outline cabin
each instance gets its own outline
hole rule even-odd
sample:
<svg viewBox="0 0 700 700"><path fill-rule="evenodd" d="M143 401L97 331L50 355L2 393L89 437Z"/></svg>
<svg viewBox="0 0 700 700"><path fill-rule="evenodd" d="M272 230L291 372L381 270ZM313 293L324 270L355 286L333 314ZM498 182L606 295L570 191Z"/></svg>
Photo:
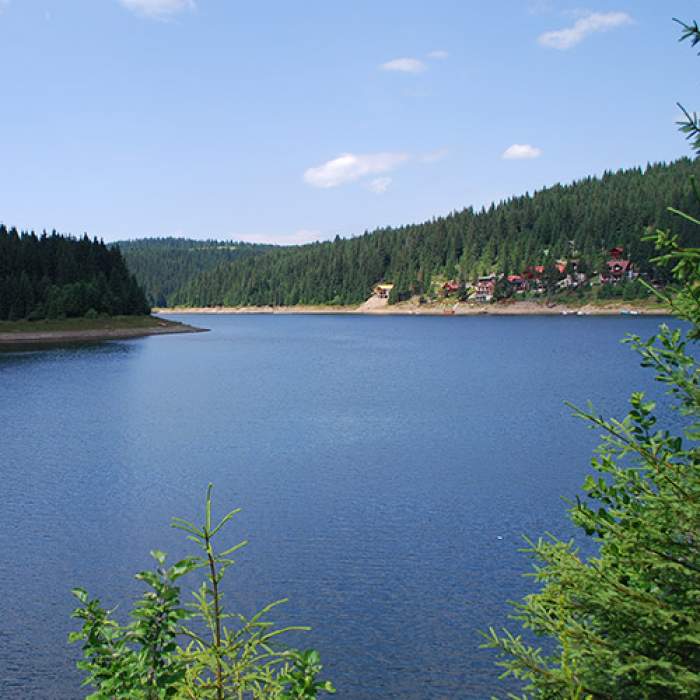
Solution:
<svg viewBox="0 0 700 700"><path fill-rule="evenodd" d="M544 265L531 265L526 267L522 274L523 278L528 281L540 281L544 273Z"/></svg>
<svg viewBox="0 0 700 700"><path fill-rule="evenodd" d="M374 291L375 296L381 299L388 299L391 292L394 286L393 284L383 283L375 286Z"/></svg>
<svg viewBox="0 0 700 700"><path fill-rule="evenodd" d="M492 274L491 276L479 277L475 285L475 293L474 297L476 301L483 302L489 302L493 299L496 283L496 277Z"/></svg>
<svg viewBox="0 0 700 700"><path fill-rule="evenodd" d="M544 265L530 265L525 268L521 275L526 282L528 289L536 293L542 293L544 288L542 280L544 273Z"/></svg>
<svg viewBox="0 0 700 700"><path fill-rule="evenodd" d="M575 288L586 282L587 278L585 274L579 271L579 259L573 259L571 260L558 260L555 265L558 272L562 275L562 279L557 282L557 287L564 289Z"/></svg>
<svg viewBox="0 0 700 700"><path fill-rule="evenodd" d="M528 281L521 275L513 274L507 276L507 280L516 293L521 293L527 291L529 287Z"/></svg>
<svg viewBox="0 0 700 700"><path fill-rule="evenodd" d="M452 294L458 293L462 289L462 285L458 281L454 280L451 280L444 283L441 288L441 292L444 297L448 297Z"/></svg>
<svg viewBox="0 0 700 700"><path fill-rule="evenodd" d="M610 257L600 275L600 282L603 284L614 284L622 281L635 279L638 275L634 269L631 260L623 258L624 248L617 246L612 248L608 252Z"/></svg>

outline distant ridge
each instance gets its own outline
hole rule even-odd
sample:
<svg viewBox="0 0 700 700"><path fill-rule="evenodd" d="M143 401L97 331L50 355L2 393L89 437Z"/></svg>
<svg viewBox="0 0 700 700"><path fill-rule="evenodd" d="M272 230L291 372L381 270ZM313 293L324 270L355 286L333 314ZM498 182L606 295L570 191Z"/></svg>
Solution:
<svg viewBox="0 0 700 700"><path fill-rule="evenodd" d="M243 257L258 254L274 248L270 245L247 243L236 241L197 240L187 238L162 237L118 241L112 245L119 247L129 269L137 278L145 290L151 304L155 306L166 306L171 303L173 294L188 283L191 279L201 273Z"/></svg>
<svg viewBox="0 0 700 700"><path fill-rule="evenodd" d="M186 254L187 242L174 259L180 265L191 265L186 275L167 271L173 258L150 257L147 264L131 253L128 245L123 249L130 268L149 291L155 287L151 278L161 275L170 281L163 298L170 305L193 306L246 306L316 304L359 304L367 299L378 281L393 281L396 295L407 296L426 293L435 278L470 281L481 275L495 273L519 273L528 266L541 264L546 255L554 259L576 256L588 270L599 270L610 246L622 246L639 271L660 275L649 262L654 253L652 246L639 240L645 228L670 226L686 240L700 246L695 229L667 212L671 205L698 217L700 205L692 193L690 177L700 175L700 163L685 157L670 164L660 163L588 177L566 185L557 184L540 191L512 198L478 211L469 208L419 224L380 229L356 237L292 247L264 248L256 245L229 260L217 260L213 265L199 250ZM217 242L207 242L208 249L216 250Z"/></svg>

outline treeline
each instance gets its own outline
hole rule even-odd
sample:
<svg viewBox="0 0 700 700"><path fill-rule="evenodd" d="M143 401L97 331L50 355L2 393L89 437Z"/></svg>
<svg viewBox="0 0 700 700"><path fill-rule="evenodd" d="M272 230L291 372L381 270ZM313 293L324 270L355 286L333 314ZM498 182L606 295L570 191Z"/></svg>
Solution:
<svg viewBox="0 0 700 700"><path fill-rule="evenodd" d="M353 238L270 250L261 255L247 256L196 275L168 297L171 304L198 306L217 305L355 304L365 301L378 281L394 282L398 296L425 293L437 277L470 282L480 275L495 273L513 274L522 272L527 266L575 256L588 272L600 271L611 246L622 246L637 268L663 282L664 273L652 266L653 246L640 240L645 228L670 226L672 218L666 208L671 205L699 217L700 205L693 194L689 177L700 175L700 163L686 158L675 162L617 171L513 198L479 211L470 208L421 224L381 229ZM674 228L684 241L698 245L698 233L685 221L674 219Z"/></svg>
<svg viewBox="0 0 700 700"><path fill-rule="evenodd" d="M150 313L150 309L143 291L134 277L128 270L118 248L110 248L101 241L84 236L80 239L55 233L38 235L7 228L0 224L0 320L39 319L99 315L138 315Z"/></svg>
<svg viewBox="0 0 700 700"><path fill-rule="evenodd" d="M168 237L161 238L139 239L119 242L115 244L119 247L130 271L135 275L146 292L149 302L155 306L168 306L171 302L173 293L185 285L193 278L203 272L245 256L257 254L270 250L272 246L231 241L197 240Z"/></svg>

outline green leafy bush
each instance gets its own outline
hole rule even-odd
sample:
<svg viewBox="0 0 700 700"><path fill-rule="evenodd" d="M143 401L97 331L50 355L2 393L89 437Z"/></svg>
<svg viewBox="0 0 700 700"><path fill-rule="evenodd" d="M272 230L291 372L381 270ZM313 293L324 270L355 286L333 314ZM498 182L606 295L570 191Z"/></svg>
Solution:
<svg viewBox="0 0 700 700"><path fill-rule="evenodd" d="M677 412L682 429L674 433L659 426L656 405L639 392L631 394L629 414L621 420L603 418L591 408L574 412L602 434L602 442L591 464L599 476L588 475L584 485L585 497L577 497L569 513L573 523L596 541L597 554L585 559L573 541L562 541L552 536L529 542L527 550L536 561L533 577L541 587L515 606L513 617L530 636L491 629L484 646L498 651L504 676L512 676L522 682L523 698L586 700L687 700L700 698L700 368L688 344L700 338L700 248L681 247L678 236L661 230L644 237L656 246L658 256L651 262L669 267L675 283L663 295L647 285L647 291L661 298L677 318L688 323L685 331L663 325L648 341L632 335L625 340L641 355L641 365L654 370L656 380L666 385L669 406ZM700 121L689 116L683 129L700 151ZM699 43L700 32L696 24L684 25L684 37ZM674 209L668 210L687 225L700 226L699 220ZM531 642L532 635L543 639L544 650Z"/></svg>
<svg viewBox="0 0 700 700"><path fill-rule="evenodd" d="M230 511L216 525L212 525L211 484L207 492L204 524L200 526L178 518L173 519L173 526L185 532L201 553L167 566L164 552L151 551L156 564L155 571L143 571L135 576L149 587L134 605L128 623L120 624L98 599L91 599L84 589L72 591L80 604L72 616L82 621L81 629L70 634L69 642L82 642L82 659L77 665L85 674L84 684L95 689L87 697L93 700L225 699L310 700L322 694L335 692L331 682L318 680L322 669L318 653L312 650L302 652L279 645L279 637L293 630L309 630L304 627L276 628L268 618L271 611L284 600L270 604L250 618L226 611L221 590L221 582L227 570L235 561L230 557L247 543L241 542L220 552L215 551L214 540L223 528L239 511ZM183 604L178 580L194 572L204 572L200 584L193 592L193 604Z"/></svg>

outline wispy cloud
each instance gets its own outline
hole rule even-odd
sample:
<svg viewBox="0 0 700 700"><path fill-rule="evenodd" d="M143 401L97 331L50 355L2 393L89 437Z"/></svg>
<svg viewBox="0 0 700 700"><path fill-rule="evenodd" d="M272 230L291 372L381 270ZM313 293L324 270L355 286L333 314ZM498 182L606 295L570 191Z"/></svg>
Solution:
<svg viewBox="0 0 700 700"><path fill-rule="evenodd" d="M301 245L318 241L327 240L331 237L316 229L299 229L291 233L238 233L228 236L231 240L244 241L254 243L264 243L282 245ZM180 236L186 236L183 232Z"/></svg>
<svg viewBox="0 0 700 700"><path fill-rule="evenodd" d="M2 14L6 8L10 5L10 0L0 0L0 14Z"/></svg>
<svg viewBox="0 0 700 700"><path fill-rule="evenodd" d="M513 144L504 151L501 158L508 160L535 159L539 157L543 154L540 148L527 144Z"/></svg>
<svg viewBox="0 0 700 700"><path fill-rule="evenodd" d="M407 58L400 58L389 61L380 66L381 70L417 74L424 72L427 68L426 64L419 59L405 57Z"/></svg>
<svg viewBox="0 0 700 700"><path fill-rule="evenodd" d="M438 60L445 60L449 57L449 53L444 50L435 50L428 53L427 56L429 59Z"/></svg>
<svg viewBox="0 0 700 700"><path fill-rule="evenodd" d="M285 236L281 239L283 244L292 245L302 244L324 240L325 238L320 230L312 229L300 229L289 235Z"/></svg>
<svg viewBox="0 0 700 700"><path fill-rule="evenodd" d="M178 13L188 10L193 10L196 6L195 0L118 0L124 7L140 15L156 19L166 19Z"/></svg>
<svg viewBox="0 0 700 700"><path fill-rule="evenodd" d="M393 181L391 177L386 176L371 180L367 185L370 190L376 194L381 194L385 193Z"/></svg>
<svg viewBox="0 0 700 700"><path fill-rule="evenodd" d="M320 188L328 189L359 180L368 176L391 172L409 160L411 156L407 153L385 152L370 154L361 154L345 153L318 166L307 169L304 174L303 179L309 185Z"/></svg>
<svg viewBox="0 0 700 700"><path fill-rule="evenodd" d="M425 163L434 163L442 160L446 158L449 154L449 150L446 148L441 148L423 154L420 158L421 161Z"/></svg>
<svg viewBox="0 0 700 700"><path fill-rule="evenodd" d="M609 12L607 13L590 13L578 19L572 26L557 30L543 33L538 37L538 41L543 47L565 50L577 45L587 37L594 33L607 31L633 23L632 16L624 12Z"/></svg>

